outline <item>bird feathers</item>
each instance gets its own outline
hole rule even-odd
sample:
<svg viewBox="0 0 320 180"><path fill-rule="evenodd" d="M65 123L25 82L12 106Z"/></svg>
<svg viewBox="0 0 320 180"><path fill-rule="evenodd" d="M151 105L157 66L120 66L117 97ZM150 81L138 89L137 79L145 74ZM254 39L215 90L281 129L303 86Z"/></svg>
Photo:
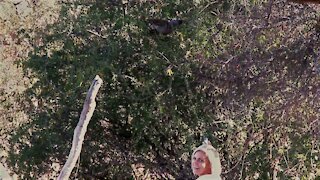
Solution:
<svg viewBox="0 0 320 180"><path fill-rule="evenodd" d="M172 33L174 29L174 27L181 25L183 21L181 20L175 20L177 19L171 20L153 19L147 19L146 22L151 33L154 33L166 35Z"/></svg>

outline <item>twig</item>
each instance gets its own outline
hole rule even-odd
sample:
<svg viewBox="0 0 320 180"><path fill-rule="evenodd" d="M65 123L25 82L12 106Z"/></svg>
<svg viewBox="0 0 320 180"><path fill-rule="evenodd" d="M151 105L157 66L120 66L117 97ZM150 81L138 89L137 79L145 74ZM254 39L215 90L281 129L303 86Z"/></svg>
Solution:
<svg viewBox="0 0 320 180"><path fill-rule="evenodd" d="M77 165L75 175L75 180L77 178L79 170L80 162L80 155L77 161Z"/></svg>
<svg viewBox="0 0 320 180"><path fill-rule="evenodd" d="M95 98L99 89L103 82L101 78L100 78L97 74L92 83L85 100L79 121L74 131L73 141L72 143L72 147L70 151L69 156L58 177L58 180L65 180L69 179L69 177L80 155L85 133L86 133L87 127L92 116L96 105Z"/></svg>
<svg viewBox="0 0 320 180"><path fill-rule="evenodd" d="M217 1L214 1L210 3L205 6L199 13L200 14L211 5L215 3L217 3Z"/></svg>
<svg viewBox="0 0 320 180"><path fill-rule="evenodd" d="M140 82L135 78L131 76L125 75L122 76L125 78L127 78L131 80L131 81L139 86L143 86L144 84Z"/></svg>
<svg viewBox="0 0 320 180"><path fill-rule="evenodd" d="M234 56L233 56L227 60L224 64L225 65L229 63L230 61L234 59Z"/></svg>
<svg viewBox="0 0 320 180"><path fill-rule="evenodd" d="M91 30L87 30L87 32L91 33L104 39L107 39L107 37L100 34L96 32Z"/></svg>
<svg viewBox="0 0 320 180"><path fill-rule="evenodd" d="M164 58L165 58L166 61L171 64L171 61L162 53L158 51L159 54Z"/></svg>
<svg viewBox="0 0 320 180"><path fill-rule="evenodd" d="M244 162L245 158L243 158L242 161L241 166L240 177L242 180L244 166Z"/></svg>

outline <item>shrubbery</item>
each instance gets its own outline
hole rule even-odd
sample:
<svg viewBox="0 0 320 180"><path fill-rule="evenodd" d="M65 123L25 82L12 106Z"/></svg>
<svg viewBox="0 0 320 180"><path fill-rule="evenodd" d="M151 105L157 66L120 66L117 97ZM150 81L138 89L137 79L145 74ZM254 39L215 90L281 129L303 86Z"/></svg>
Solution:
<svg viewBox="0 0 320 180"><path fill-rule="evenodd" d="M297 6L280 1L273 2L235 2L231 1L217 2L205 1L183 2L177 1L155 2L131 1L124 3L113 1L101 2L81 1L74 3L64 4L58 22L43 31L37 32L39 36L34 50L22 64L24 69L32 72L32 77L37 80L25 93L26 99L36 99L37 106L28 111L31 121L13 132L10 140L12 147L7 163L17 174L25 178L35 178L45 175L54 175L52 166L56 163L63 164L70 149L73 130L78 120L87 89L91 80L97 73L105 82L98 95L96 110L88 128L80 162L73 175L82 178L128 179L145 175L151 178L171 178L184 179L191 178L189 156L193 148L201 142L201 138L207 136L220 151L224 170L223 177L230 179L258 178L262 179L299 177L312 178L319 175L319 129L317 93L319 75L317 71L319 52L319 43L312 16L319 17L318 13L312 11L312 7L306 6L307 14L294 19L280 21L283 15L292 12L287 9ZM185 20L183 25L179 26L174 33L167 36L150 34L144 21L144 17L161 18L177 18ZM284 14L271 12L267 8L284 9ZM279 26L284 26L292 30L290 34ZM144 172L137 174L137 167L142 167ZM307 24L299 18L309 20Z"/></svg>

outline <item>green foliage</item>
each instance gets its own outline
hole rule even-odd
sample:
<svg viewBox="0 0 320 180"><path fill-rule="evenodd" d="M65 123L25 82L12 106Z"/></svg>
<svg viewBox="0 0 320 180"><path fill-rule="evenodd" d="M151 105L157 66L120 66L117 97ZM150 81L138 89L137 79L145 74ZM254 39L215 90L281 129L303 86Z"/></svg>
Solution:
<svg viewBox="0 0 320 180"><path fill-rule="evenodd" d="M295 30L291 35L269 27L254 29L265 21L256 18L255 14L263 14L270 4L263 1L225 1L221 2L201 1L191 1L185 2L172 0L164 2L148 2L129 1L123 4L119 1L82 1L63 5L58 22L37 34L41 40L30 54L29 59L22 62L24 70L32 73L32 79L36 82L24 93L34 111L27 111L31 121L12 132L10 141L12 150L9 154L8 163L21 178L36 179L47 175L52 169L54 163L63 164L71 147L72 132L78 120L90 81L97 74L105 81L97 97L97 107L88 128L79 164L74 172L73 176L85 179L136 179L135 165L142 165L159 179L168 179L172 177L179 179L186 179L192 177L189 165L189 155L203 136L208 136L220 153L224 170L223 177L227 179L262 179L303 177L308 178L316 176L319 163L315 158L319 156L318 128L311 125L319 122L314 119L318 113L318 103L308 96L310 93L317 97L311 89L317 89L319 76L311 70L315 67L310 61L317 55L316 51L310 52L310 48L318 48L318 43L313 35L300 39L296 38ZM144 21L145 17L183 19L185 23L168 36L150 34ZM301 97L294 94L305 93ZM32 100L38 105L32 105Z"/></svg>
<svg viewBox="0 0 320 180"><path fill-rule="evenodd" d="M143 155L154 156L156 161L163 161L166 156L174 156L178 159L169 163L180 162L179 158L186 150L191 151L191 146L199 139L194 135L207 131L210 124L214 120L212 114L205 113L203 109L208 102L197 89L198 84L195 80L192 70L195 66L193 62L185 58L186 47L191 44L182 45L184 39L190 39L198 30L187 26L197 19L190 19L175 33L169 36L151 36L141 16L151 16L148 3L140 4L110 4L110 2L98 2L93 4L65 7L61 13L61 20L56 24L48 28L49 34L42 36L43 45L37 47L28 60L24 62L25 69L30 69L38 80L29 91L29 96L34 97L40 102L37 113L32 115L32 127L26 128L32 131L30 138L43 133L40 138L32 138L30 144L37 146L25 147L20 140L21 134L15 134L12 140L13 144L18 144L16 149L21 149L19 153L12 152L10 156L12 165L18 159L23 164L18 164L19 169L17 173L28 178L37 177L41 174L41 170L36 172L31 168L39 168L42 159L52 157L63 157L67 155L70 146L73 129L77 121L83 99L91 78L97 73L105 80L104 86L99 93L98 105L90 126L88 136L95 145L86 148L93 149L109 141L106 133L99 123L104 122L111 123L107 130L131 146L133 152ZM177 16L175 9L192 8L192 4L178 4L171 2L154 10L168 18ZM84 175L88 165L92 164L89 154L94 150L83 150L80 173ZM114 174L124 173L126 168L116 169L126 164L119 164L110 167L110 178ZM54 134L62 141L49 140L45 143L41 139L50 138ZM100 162L95 166L98 170L104 164ZM53 147L63 148L64 150L54 151ZM79 10L80 14L72 14ZM130 173L123 174L126 178ZM169 68L172 74L167 74ZM29 155L34 158L26 159ZM214 22L207 22L207 26ZM48 147L48 151L42 150ZM105 139L100 137L105 135Z"/></svg>

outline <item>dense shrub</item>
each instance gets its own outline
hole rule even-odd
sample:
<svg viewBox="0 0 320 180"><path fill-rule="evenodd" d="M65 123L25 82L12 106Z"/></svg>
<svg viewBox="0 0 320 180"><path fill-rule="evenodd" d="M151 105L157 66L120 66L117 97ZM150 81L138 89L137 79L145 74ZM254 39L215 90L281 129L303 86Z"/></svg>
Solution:
<svg viewBox="0 0 320 180"><path fill-rule="evenodd" d="M282 19L295 11L288 10L297 6L280 1L265 2L233 1L192 1L188 2L172 1L161 2L149 1L81 1L63 4L59 21L45 30L37 32L39 37L34 50L22 64L26 72L30 71L35 82L25 93L26 98L38 102L29 113L31 120L12 133L11 144L13 149L9 154L8 163L16 173L25 178L33 178L53 176L54 165L64 163L70 148L73 130L78 120L84 98L90 82L97 73L105 82L98 95L96 111L90 123L79 163L72 176L81 178L128 179L137 177L191 179L189 156L193 147L200 144L202 137L207 136L220 151L224 170L223 176L227 179L262 179L299 177L314 178L319 175L319 163L317 159L319 154L319 103L315 100L318 98L319 78L318 68L319 46L315 17L319 18L319 14L310 6L302 6L308 12L304 15L296 14L297 19ZM145 17L183 19L184 23L168 36L150 34L144 21ZM138 172L139 166L143 171Z"/></svg>

